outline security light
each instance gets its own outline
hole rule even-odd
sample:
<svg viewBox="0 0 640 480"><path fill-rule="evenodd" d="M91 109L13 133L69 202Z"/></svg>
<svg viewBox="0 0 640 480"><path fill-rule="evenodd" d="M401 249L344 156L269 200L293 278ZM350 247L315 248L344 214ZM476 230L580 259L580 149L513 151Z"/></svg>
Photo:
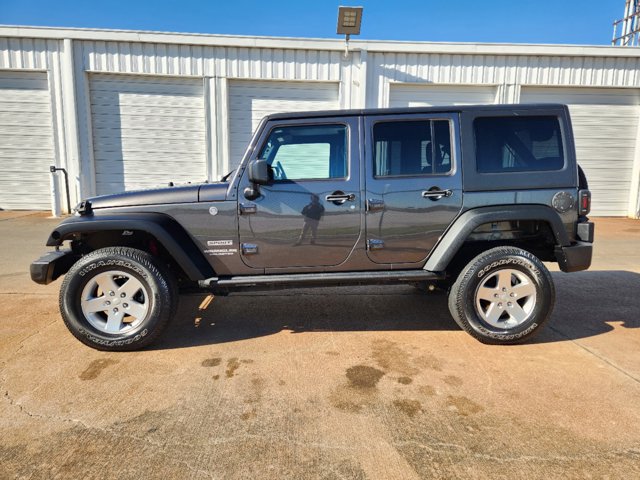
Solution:
<svg viewBox="0 0 640 480"><path fill-rule="evenodd" d="M350 35L359 35L361 26L363 7L348 7L340 6L339 9L338 15L337 34L345 34L345 57L348 56L348 48Z"/></svg>
<svg viewBox="0 0 640 480"><path fill-rule="evenodd" d="M361 26L363 7L346 7L340 6L338 16L337 33L347 35L359 35Z"/></svg>

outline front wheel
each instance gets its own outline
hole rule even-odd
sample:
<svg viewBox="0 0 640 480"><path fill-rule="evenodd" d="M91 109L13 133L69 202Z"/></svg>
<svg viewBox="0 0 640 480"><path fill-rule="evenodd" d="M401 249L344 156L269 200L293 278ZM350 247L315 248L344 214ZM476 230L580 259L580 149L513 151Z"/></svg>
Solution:
<svg viewBox="0 0 640 480"><path fill-rule="evenodd" d="M480 341L489 344L512 344L524 342L537 333L550 317L555 301L555 289L550 273L537 257L522 249L511 247L498 247L482 253L474 258L461 272L451 289L449 300L449 309L454 319L459 326Z"/></svg>
<svg viewBox="0 0 640 480"><path fill-rule="evenodd" d="M123 247L110 247L97 250L81 258L66 275L60 291L60 308L64 322L73 335L88 346L101 350L118 351L136 350L145 347L157 339L175 312L178 300L177 287L171 273L148 253L136 249Z"/></svg>

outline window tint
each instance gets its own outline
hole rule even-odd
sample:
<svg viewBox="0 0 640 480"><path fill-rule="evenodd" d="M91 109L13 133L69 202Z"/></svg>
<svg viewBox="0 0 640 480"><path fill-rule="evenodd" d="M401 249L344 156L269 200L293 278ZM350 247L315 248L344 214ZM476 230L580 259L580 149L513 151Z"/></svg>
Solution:
<svg viewBox="0 0 640 480"><path fill-rule="evenodd" d="M478 118L474 121L476 148L476 162L478 171L482 173L517 172L526 171L545 171L558 170L564 168L564 156L560 126L557 117L536 116L538 117L488 117Z"/></svg>
<svg viewBox="0 0 640 480"><path fill-rule="evenodd" d="M272 130L258 158L265 159L272 168L274 181L291 180L341 178L347 176L347 127L343 125L314 125L312 126L301 126L279 127Z"/></svg>
<svg viewBox="0 0 640 480"><path fill-rule="evenodd" d="M374 173L376 177L411 175L426 175L448 173L452 170L450 124L448 120L435 120L431 121L407 121L379 122L374 125Z"/></svg>

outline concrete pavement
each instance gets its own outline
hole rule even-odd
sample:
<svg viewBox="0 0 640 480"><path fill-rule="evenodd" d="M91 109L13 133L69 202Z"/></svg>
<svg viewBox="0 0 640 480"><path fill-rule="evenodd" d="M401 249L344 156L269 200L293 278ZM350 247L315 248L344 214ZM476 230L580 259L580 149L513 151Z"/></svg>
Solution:
<svg viewBox="0 0 640 480"><path fill-rule="evenodd" d="M27 264L44 250L44 240L56 222L41 215L0 214L0 478L360 478L364 479L459 478L633 478L640 474L640 221L598 219L595 263L591 271L573 274L553 273L559 295L552 322L533 343L510 347L484 346L458 329L449 316L444 294L423 294L410 287L368 287L270 292L209 299L204 295L184 296L176 319L155 349L129 353L98 352L82 345L67 332L58 313L57 297L60 281L46 287L30 284Z"/></svg>

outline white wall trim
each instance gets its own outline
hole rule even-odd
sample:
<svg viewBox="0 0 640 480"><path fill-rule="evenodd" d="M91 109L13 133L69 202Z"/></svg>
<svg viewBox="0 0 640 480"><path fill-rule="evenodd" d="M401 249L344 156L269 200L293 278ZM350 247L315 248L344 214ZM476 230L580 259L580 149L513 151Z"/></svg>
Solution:
<svg viewBox="0 0 640 480"><path fill-rule="evenodd" d="M207 180L213 181L218 175L217 158L218 160L214 136L214 132L217 132L216 103L216 85L215 78L206 76L203 80L203 94L205 117L206 165Z"/></svg>
<svg viewBox="0 0 640 480"><path fill-rule="evenodd" d="M441 82L408 82L393 80L389 80L388 83L394 86L397 85L402 85L430 87L494 87L499 87L503 84L499 83L463 83Z"/></svg>
<svg viewBox="0 0 640 480"><path fill-rule="evenodd" d="M4 67L0 68L0 73L5 72L39 72L44 73L49 71L49 69L43 68L19 68Z"/></svg>
<svg viewBox="0 0 640 480"><path fill-rule="evenodd" d="M49 93L51 120L53 147L55 159L52 159L52 164L58 167L62 166L61 161L62 156L59 127L58 125L61 120L60 112L58 112L58 102L56 96L56 83L53 69L47 72L47 78ZM62 197L66 198L66 195L61 195L60 193L64 187L60 178L60 174L50 174L51 180L51 210L54 217L60 216L61 210Z"/></svg>
<svg viewBox="0 0 640 480"><path fill-rule="evenodd" d="M216 165L217 167L216 178L229 172L230 159L229 156L230 148L229 121L228 105L229 93L228 82L226 78L216 78L216 122L217 154Z"/></svg>
<svg viewBox="0 0 640 480"><path fill-rule="evenodd" d="M636 135L636 139L635 154L631 176L631 183L629 197L628 216L631 218L640 218L640 123L639 121L638 131Z"/></svg>
<svg viewBox="0 0 640 480"><path fill-rule="evenodd" d="M73 47L73 43L71 39L64 39L61 57L61 68L62 106L64 113L64 134L66 157L66 167L69 174L70 192L72 203L76 203L87 194L83 184L87 180L82 178L80 162L80 152L76 94Z"/></svg>
<svg viewBox="0 0 640 480"><path fill-rule="evenodd" d="M358 80L358 87L357 104L356 108L367 108L367 89L368 67L368 52L365 48L360 52L359 61L357 82Z"/></svg>
<svg viewBox="0 0 640 480"><path fill-rule="evenodd" d="M633 90L640 91L640 87L633 85L605 85L595 84L591 85L579 84L534 83L518 83L516 84L523 88L544 88L561 89L563 88L580 89L624 90Z"/></svg>

